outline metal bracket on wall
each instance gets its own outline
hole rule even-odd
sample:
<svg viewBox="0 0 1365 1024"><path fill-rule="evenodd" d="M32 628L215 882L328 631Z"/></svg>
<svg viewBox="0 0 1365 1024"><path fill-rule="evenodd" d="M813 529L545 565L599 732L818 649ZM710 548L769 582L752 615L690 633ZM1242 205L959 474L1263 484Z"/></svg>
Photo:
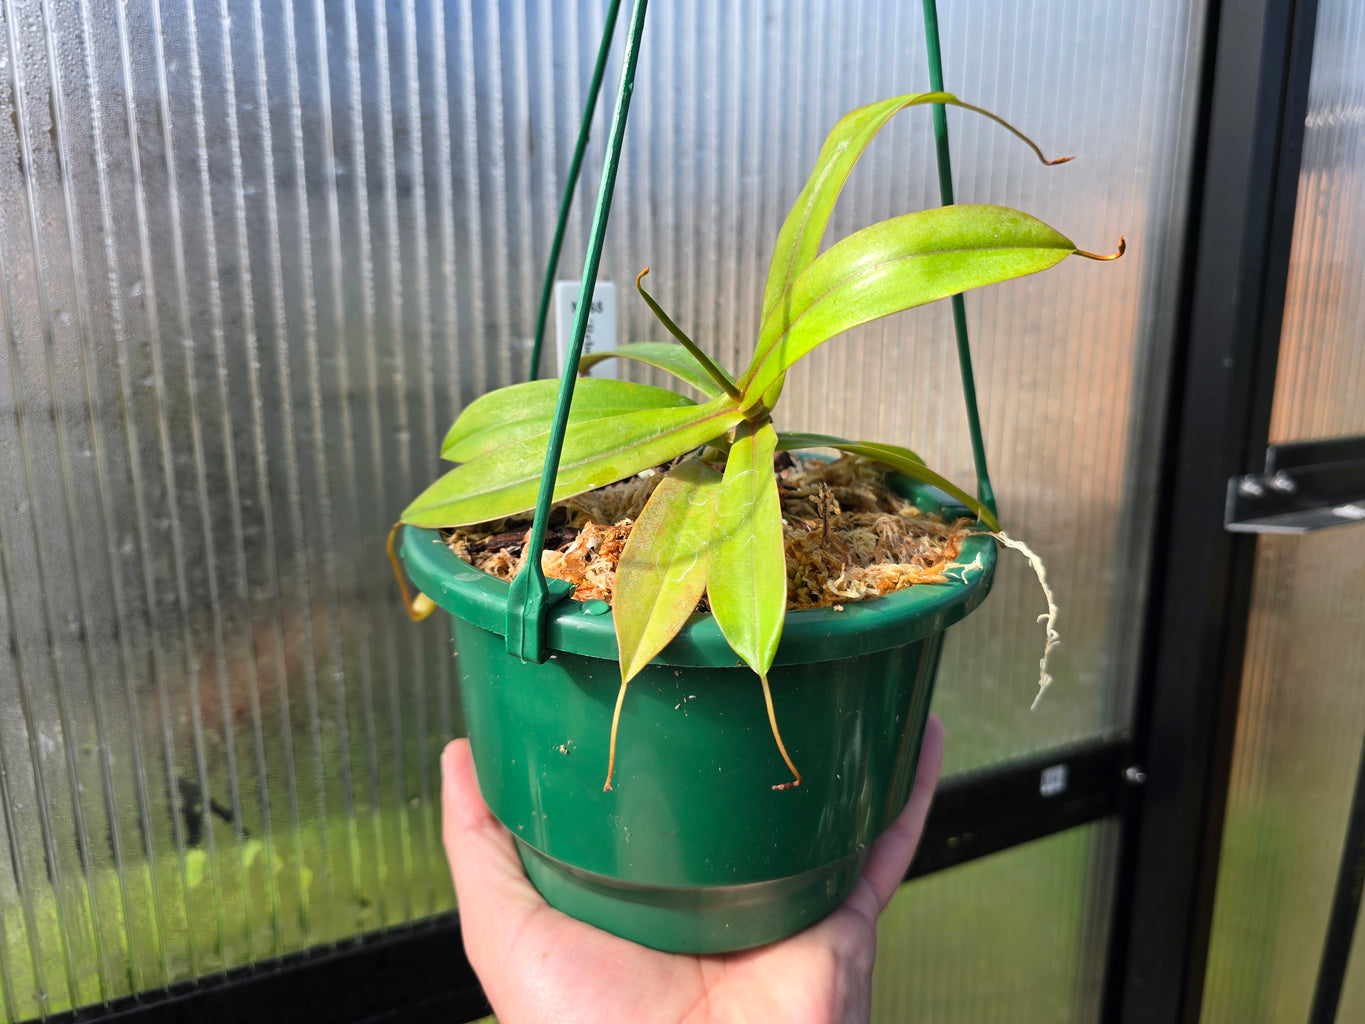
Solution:
<svg viewBox="0 0 1365 1024"><path fill-rule="evenodd" d="M1365 436L1320 441L1292 443L1267 447L1265 472L1234 477L1228 480L1225 521L1227 531L1249 533L1303 533L1332 526L1365 521Z"/></svg>

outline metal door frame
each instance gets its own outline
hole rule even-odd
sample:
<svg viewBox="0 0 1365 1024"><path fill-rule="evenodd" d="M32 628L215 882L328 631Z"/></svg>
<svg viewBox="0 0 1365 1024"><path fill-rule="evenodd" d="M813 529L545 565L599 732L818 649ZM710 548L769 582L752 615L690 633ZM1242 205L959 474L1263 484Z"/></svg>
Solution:
<svg viewBox="0 0 1365 1024"><path fill-rule="evenodd" d="M1318 0L1237 0L1213 5L1207 32L1196 166L1165 445L1156 544L1161 556L1152 566L1133 736L1148 777L1140 795L1126 810L1103 1018L1124 1023L1198 1020L1202 997L1241 684L1257 535L1227 532L1224 517L1228 480L1260 469L1265 461L1296 203Z"/></svg>

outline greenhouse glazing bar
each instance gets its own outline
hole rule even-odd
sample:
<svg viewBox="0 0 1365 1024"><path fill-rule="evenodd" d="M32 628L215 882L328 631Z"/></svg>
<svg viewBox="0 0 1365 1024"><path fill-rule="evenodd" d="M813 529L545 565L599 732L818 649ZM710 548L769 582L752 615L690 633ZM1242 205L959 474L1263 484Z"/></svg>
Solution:
<svg viewBox="0 0 1365 1024"><path fill-rule="evenodd" d="M1196 1020L1200 1012L1240 691L1256 543L1255 535L1227 533L1223 518L1227 479L1257 469L1266 449L1292 236L1317 5L1316 0L1239 0L1210 7L1191 211L1158 507L1164 510L1153 549L1162 555L1153 565L1134 734L1149 780L1126 816L1103 1018L1128 1024Z"/></svg>

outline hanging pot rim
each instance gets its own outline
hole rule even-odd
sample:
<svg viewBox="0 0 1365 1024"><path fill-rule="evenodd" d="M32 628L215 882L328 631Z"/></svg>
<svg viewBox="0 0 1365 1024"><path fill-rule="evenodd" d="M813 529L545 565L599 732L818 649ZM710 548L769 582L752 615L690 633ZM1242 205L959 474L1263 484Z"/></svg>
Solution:
<svg viewBox="0 0 1365 1024"><path fill-rule="evenodd" d="M978 607L990 590L997 559L996 544L987 533L975 533L966 539L955 563L962 581L917 584L881 597L831 607L788 611L775 661L776 665L838 660L901 646L942 631ZM405 526L402 539L402 554L407 571L420 590L442 609L496 635L506 636L508 582L484 573L457 557L434 530ZM547 618L547 647L615 662L618 652L613 621L603 602L581 602L565 598L550 608ZM697 614L654 660L654 664L726 667L740 663L710 614ZM892 475L887 477L925 510L950 516L967 513L958 506L944 502L935 490Z"/></svg>

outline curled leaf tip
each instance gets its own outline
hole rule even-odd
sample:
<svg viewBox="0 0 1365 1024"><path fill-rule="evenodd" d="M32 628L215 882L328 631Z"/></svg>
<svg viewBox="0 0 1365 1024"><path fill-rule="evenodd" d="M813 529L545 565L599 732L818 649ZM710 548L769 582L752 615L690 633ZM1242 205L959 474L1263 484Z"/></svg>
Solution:
<svg viewBox="0 0 1365 1024"><path fill-rule="evenodd" d="M1001 117L985 109L953 98L955 105L985 117L1003 127L1029 146L1041 163L1050 166L1066 162L1074 158L1070 156L1049 159L1038 144L1031 138L1008 121Z"/></svg>
<svg viewBox="0 0 1365 1024"><path fill-rule="evenodd" d="M1123 256L1126 251L1126 239L1121 235L1116 252L1109 254L1097 254L1077 249L1074 254L1093 260L1100 261L1110 261L1115 260Z"/></svg>
<svg viewBox="0 0 1365 1024"><path fill-rule="evenodd" d="M386 550L400 591L405 609L411 621L421 621L430 615L436 608L435 603L424 594L419 592L415 600L411 595L396 549L396 540L400 529L403 524L399 522L394 524L389 533L386 546Z"/></svg>
<svg viewBox="0 0 1365 1024"><path fill-rule="evenodd" d="M641 282L646 275L650 273L651 267L647 266L638 273L636 280L637 289L643 290L641 287Z"/></svg>
<svg viewBox="0 0 1365 1024"><path fill-rule="evenodd" d="M1047 166L1056 166L1073 160L1074 156L1067 155L1044 161Z"/></svg>

